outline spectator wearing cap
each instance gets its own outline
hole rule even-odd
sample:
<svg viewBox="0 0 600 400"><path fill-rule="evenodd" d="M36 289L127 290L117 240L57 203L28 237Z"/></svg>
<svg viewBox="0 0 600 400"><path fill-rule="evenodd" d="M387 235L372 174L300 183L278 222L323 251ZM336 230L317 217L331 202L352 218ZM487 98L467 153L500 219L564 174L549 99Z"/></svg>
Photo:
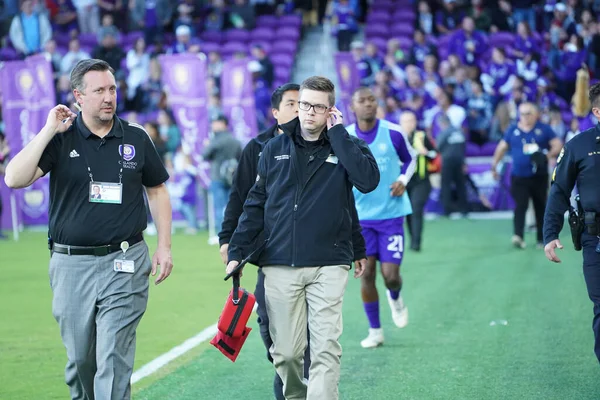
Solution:
<svg viewBox="0 0 600 400"><path fill-rule="evenodd" d="M9 36L13 46L23 57L41 52L46 42L50 40L52 36L52 29L48 18L45 14L39 13L34 11L33 0L25 0L21 2L20 13L13 18L10 28Z"/></svg>
<svg viewBox="0 0 600 400"><path fill-rule="evenodd" d="M196 36L196 31L194 22L192 16L193 8L190 4L182 3L177 8L178 16L173 25L176 31L179 26L187 26L190 30L191 36Z"/></svg>
<svg viewBox="0 0 600 400"><path fill-rule="evenodd" d="M175 32L176 36L176 40L172 47L168 51L169 54L192 53L196 53L200 52L200 48L199 39L193 38L190 27L186 25L179 25Z"/></svg>
<svg viewBox="0 0 600 400"><path fill-rule="evenodd" d="M479 61L481 57L488 49L488 43L487 38L483 32L475 30L475 23L471 17L465 17L462 22L462 29L458 30L453 36L449 44L450 53L458 55L462 63L470 66L474 65Z"/></svg>
<svg viewBox="0 0 600 400"><path fill-rule="evenodd" d="M271 61L267 55L264 49L259 45L254 45L251 50L252 56L260 63L261 67L260 77L265 83L266 87L271 88L273 84L274 76L274 67Z"/></svg>
<svg viewBox="0 0 600 400"><path fill-rule="evenodd" d="M459 27L462 21L464 14L457 6L456 0L444 0L443 2L442 9L438 10L435 15L436 29L438 34L446 34L452 32Z"/></svg>
<svg viewBox="0 0 600 400"><path fill-rule="evenodd" d="M577 34L577 30L575 22L568 12L566 4L558 3L554 7L554 17L549 28L549 32L545 34L546 38L550 40L551 45L554 47L561 47L564 41L572 35Z"/></svg>

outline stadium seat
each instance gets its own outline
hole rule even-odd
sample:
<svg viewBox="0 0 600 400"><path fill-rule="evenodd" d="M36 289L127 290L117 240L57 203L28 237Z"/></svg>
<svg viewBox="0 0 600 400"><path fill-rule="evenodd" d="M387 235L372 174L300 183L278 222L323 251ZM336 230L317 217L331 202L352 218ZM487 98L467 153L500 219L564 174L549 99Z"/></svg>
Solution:
<svg viewBox="0 0 600 400"><path fill-rule="evenodd" d="M252 41L267 41L272 40L275 36L275 30L269 27L260 27L255 29L250 33L250 37Z"/></svg>
<svg viewBox="0 0 600 400"><path fill-rule="evenodd" d="M250 41L250 32L246 30L242 29L230 29L224 33L225 40L226 42L233 41L246 43Z"/></svg>

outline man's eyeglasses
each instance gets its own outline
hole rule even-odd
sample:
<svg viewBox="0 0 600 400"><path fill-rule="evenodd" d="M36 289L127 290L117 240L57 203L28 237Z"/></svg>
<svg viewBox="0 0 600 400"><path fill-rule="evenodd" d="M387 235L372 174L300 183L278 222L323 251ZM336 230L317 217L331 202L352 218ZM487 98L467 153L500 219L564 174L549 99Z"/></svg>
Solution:
<svg viewBox="0 0 600 400"><path fill-rule="evenodd" d="M305 102L301 101L297 104L299 104L299 108L304 111L308 111L312 108L314 109L315 113L320 114L324 114L330 107L321 104L317 104L315 105Z"/></svg>

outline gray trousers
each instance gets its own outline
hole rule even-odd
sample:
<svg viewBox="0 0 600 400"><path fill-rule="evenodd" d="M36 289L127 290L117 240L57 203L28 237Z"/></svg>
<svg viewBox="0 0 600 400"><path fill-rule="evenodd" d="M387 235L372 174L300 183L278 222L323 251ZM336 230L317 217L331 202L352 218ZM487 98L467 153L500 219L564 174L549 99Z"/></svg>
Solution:
<svg viewBox="0 0 600 400"><path fill-rule="evenodd" d="M68 359L65 371L65 377L72 399L93 400L130 399L130 381L133 369L136 339L136 329L146 309L148 297L149 277L151 266L147 244L143 241L130 247L125 255L121 251L100 257L84 255L72 256L64 254L53 253L49 267L50 283L53 293L52 312L59 325L63 343L66 349ZM134 261L135 273L114 272L113 265L114 259L125 259Z"/></svg>

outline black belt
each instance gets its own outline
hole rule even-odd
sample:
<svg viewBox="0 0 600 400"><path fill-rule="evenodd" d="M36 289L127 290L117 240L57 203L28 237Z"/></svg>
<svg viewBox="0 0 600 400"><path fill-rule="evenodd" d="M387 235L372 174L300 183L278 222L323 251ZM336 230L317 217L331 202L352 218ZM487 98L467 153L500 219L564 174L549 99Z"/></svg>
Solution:
<svg viewBox="0 0 600 400"><path fill-rule="evenodd" d="M52 251L60 254L77 255L85 255L104 256L118 251L122 251L121 247L121 243L93 247L79 246L72 246L54 243L52 246ZM131 246L143 241L143 236L141 233L125 241Z"/></svg>

